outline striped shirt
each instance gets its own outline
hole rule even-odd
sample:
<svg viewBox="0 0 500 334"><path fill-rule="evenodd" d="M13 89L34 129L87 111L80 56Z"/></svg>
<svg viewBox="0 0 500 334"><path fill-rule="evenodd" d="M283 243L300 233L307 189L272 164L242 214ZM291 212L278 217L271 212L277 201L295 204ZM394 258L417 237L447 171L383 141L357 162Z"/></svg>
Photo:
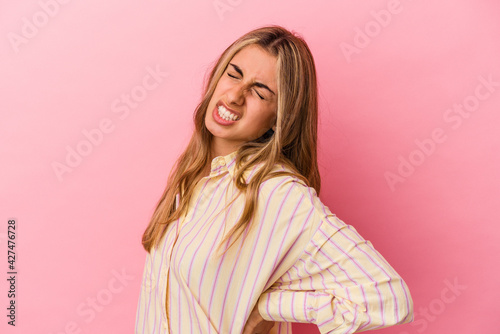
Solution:
<svg viewBox="0 0 500 334"><path fill-rule="evenodd" d="M251 225L224 255L216 257L215 251L221 240L238 220L243 211L245 196L239 196L223 213L222 209L238 192L230 178L235 175L236 151L224 156L218 156L212 160L210 174L196 183L187 214L168 225L158 247L147 253L136 317L135 333L241 333L252 309L257 305L259 312L264 319L276 322L270 333L292 333L292 322L312 323L317 325L321 333L349 333L407 323L413 320L413 302L406 283L369 241L360 236L354 227L346 224L338 218L321 202L314 189L306 185L295 176L281 176L265 180L260 187L257 207ZM246 181L253 176L261 164L244 173ZM277 163L274 170L290 170L285 166Z"/></svg>

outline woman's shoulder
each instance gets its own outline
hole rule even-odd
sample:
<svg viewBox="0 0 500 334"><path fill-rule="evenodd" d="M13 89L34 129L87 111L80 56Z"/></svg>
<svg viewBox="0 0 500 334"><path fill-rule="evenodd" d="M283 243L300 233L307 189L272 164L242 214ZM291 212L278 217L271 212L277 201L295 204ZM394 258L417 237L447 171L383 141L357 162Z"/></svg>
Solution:
<svg viewBox="0 0 500 334"><path fill-rule="evenodd" d="M283 195L284 192L289 195L305 195L311 199L317 196L316 190L308 185L305 180L292 169L285 164L281 163L276 163L266 179L261 184L261 193L270 196Z"/></svg>
<svg viewBox="0 0 500 334"><path fill-rule="evenodd" d="M313 210L319 219L336 219L336 215L330 210L329 206L324 203L317 193L316 189L307 183L290 168L283 164L276 164L273 169L273 172L289 172L286 174L278 174L275 176L268 179L261 184L259 195L262 201L274 203L289 202L291 203L300 202L300 207L306 210Z"/></svg>
<svg viewBox="0 0 500 334"><path fill-rule="evenodd" d="M281 161L279 162L275 162L263 178L259 185L259 197L266 200L271 196L274 198L283 196L285 192L296 196L305 195L313 202L313 197L317 197L317 193L315 189L309 186L307 180L292 167L286 163ZM258 176L261 169L265 166L265 162L260 162L243 172L243 177L246 183L250 184L253 179Z"/></svg>

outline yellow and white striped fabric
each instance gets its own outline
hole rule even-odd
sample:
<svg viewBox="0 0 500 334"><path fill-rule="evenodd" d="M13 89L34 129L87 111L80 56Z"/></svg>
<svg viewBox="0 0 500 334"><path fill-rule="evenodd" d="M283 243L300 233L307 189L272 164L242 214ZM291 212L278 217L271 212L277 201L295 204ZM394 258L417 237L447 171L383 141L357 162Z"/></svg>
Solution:
<svg viewBox="0 0 500 334"><path fill-rule="evenodd" d="M285 176L270 179L261 184L256 212L250 228L245 229L245 240L239 239L225 255L216 258L216 248L223 237L237 221L243 210L244 197L240 195L225 212L219 212L237 194L237 190L230 180L235 171L236 152L214 158L211 165L211 173L196 184L189 211L184 217L168 225L158 248L147 254L136 318L136 333L241 333L248 317L256 304L263 319L277 321L271 333L292 333L291 322L313 323L317 325L321 333L350 333L410 322L413 318L413 303L407 285L370 242L361 237L354 228L340 220L320 200L314 190L295 177ZM253 170L246 172L245 177L250 179L260 166L256 166ZM276 165L274 170L285 170L284 166Z"/></svg>

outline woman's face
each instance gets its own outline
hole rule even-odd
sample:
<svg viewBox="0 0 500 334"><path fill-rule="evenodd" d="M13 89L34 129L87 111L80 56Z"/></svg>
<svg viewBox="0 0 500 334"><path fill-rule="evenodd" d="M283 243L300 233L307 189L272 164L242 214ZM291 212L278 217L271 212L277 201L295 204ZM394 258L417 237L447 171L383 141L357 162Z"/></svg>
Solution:
<svg viewBox="0 0 500 334"><path fill-rule="evenodd" d="M208 106L205 118L206 127L213 134L213 152L216 156L228 154L236 150L244 143L258 138L275 125L277 104L277 97L276 58L257 45L249 45L241 50L233 57L218 83Z"/></svg>

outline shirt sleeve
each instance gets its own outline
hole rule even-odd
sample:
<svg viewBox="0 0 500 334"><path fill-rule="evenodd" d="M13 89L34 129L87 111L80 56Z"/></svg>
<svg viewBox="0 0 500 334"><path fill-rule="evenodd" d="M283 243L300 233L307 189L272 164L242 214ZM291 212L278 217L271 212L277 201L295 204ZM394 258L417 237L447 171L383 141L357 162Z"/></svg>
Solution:
<svg viewBox="0 0 500 334"><path fill-rule="evenodd" d="M304 201L304 205L312 205L317 213L311 217L319 221L310 223L318 226L296 262L265 291L261 295L258 301L259 312L266 321L315 323L321 333L351 333L380 328L411 322L413 318L413 302L408 288L405 282L368 240L363 239L353 226L348 225L331 213L329 209L320 202L313 188L298 185L299 191L313 193L310 201Z"/></svg>

